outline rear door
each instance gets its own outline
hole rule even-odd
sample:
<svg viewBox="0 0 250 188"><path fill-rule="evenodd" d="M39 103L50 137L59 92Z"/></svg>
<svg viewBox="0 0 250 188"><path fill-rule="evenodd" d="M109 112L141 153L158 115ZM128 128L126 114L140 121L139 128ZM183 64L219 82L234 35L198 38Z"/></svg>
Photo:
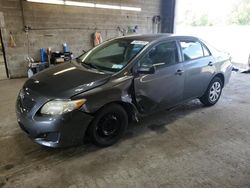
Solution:
<svg viewBox="0 0 250 188"><path fill-rule="evenodd" d="M167 107L172 106L182 101L183 97L184 78L183 71L183 64L179 62L180 55L176 41L163 42L154 46L145 54L141 58L136 66L137 67L155 66L155 74L138 74L136 73L134 81L135 99L139 110L143 113L150 113L154 111L162 109Z"/></svg>
<svg viewBox="0 0 250 188"><path fill-rule="evenodd" d="M209 83L215 72L214 62L214 58L212 57L210 52L207 47L198 40L179 40L180 44L182 53L182 57L185 74L185 81L183 95L184 100L185 100L202 96L207 88Z"/></svg>

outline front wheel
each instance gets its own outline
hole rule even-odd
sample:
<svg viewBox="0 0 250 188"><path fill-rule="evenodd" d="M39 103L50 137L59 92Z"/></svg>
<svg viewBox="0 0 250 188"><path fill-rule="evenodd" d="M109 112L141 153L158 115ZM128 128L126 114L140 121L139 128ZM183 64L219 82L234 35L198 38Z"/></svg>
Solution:
<svg viewBox="0 0 250 188"><path fill-rule="evenodd" d="M222 91L222 81L219 77L215 77L210 83L205 93L200 99L201 102L206 106L211 106L217 103L221 95Z"/></svg>
<svg viewBox="0 0 250 188"><path fill-rule="evenodd" d="M90 137L92 142L96 145L102 147L107 147L114 144L115 143L120 139L126 130L126 129L128 125L128 117L126 111L120 105L116 104L112 104L105 107L99 111L96 115L88 130L88 134Z"/></svg>

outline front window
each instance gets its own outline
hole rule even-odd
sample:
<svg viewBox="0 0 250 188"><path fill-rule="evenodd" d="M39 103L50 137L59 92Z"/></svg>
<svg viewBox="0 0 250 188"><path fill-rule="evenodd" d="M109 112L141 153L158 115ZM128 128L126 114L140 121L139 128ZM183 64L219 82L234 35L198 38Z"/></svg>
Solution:
<svg viewBox="0 0 250 188"><path fill-rule="evenodd" d="M160 67L160 68L173 65L179 62L177 46L175 41L171 41L173 42L168 42L162 43L152 48L139 62L139 66L142 67L146 67L151 66Z"/></svg>
<svg viewBox="0 0 250 188"><path fill-rule="evenodd" d="M122 69L128 64L130 60L136 56L148 43L147 41L138 41L126 39L117 39L110 41L106 42L95 48L84 54L77 59L77 61L83 65L83 66L93 68L101 71L116 72L120 71Z"/></svg>

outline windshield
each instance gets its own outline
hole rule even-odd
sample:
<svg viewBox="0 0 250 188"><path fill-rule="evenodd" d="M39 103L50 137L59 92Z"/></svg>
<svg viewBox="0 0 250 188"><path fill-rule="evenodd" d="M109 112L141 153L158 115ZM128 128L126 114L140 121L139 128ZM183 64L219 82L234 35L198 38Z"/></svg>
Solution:
<svg viewBox="0 0 250 188"><path fill-rule="evenodd" d="M147 41L139 41L124 39L114 39L116 40L109 41L102 44L93 49L77 58L77 62L82 64L83 66L96 69L100 71L118 72L126 66L132 58L136 56L148 43Z"/></svg>

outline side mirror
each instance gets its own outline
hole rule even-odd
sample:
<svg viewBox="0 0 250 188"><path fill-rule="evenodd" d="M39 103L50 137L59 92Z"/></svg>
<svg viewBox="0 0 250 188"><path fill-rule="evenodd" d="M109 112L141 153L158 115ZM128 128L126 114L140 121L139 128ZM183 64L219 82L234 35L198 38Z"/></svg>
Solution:
<svg viewBox="0 0 250 188"><path fill-rule="evenodd" d="M155 66L152 66L148 67L140 67L137 69L137 73L146 74L154 74L155 72Z"/></svg>

